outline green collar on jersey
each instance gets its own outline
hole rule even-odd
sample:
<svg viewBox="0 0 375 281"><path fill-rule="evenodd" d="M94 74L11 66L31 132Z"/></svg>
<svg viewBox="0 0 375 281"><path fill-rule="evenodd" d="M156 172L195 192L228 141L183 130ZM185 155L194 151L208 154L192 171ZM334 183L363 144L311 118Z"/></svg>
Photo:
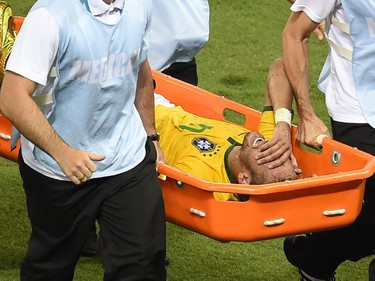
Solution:
<svg viewBox="0 0 375 281"><path fill-rule="evenodd" d="M228 177L230 181L230 183L237 184L237 181L230 169L228 160L229 154L233 149L234 147L238 146L242 146L242 144L235 141L233 138L229 137L228 140L232 145L227 149L225 153L224 158L225 169Z"/></svg>

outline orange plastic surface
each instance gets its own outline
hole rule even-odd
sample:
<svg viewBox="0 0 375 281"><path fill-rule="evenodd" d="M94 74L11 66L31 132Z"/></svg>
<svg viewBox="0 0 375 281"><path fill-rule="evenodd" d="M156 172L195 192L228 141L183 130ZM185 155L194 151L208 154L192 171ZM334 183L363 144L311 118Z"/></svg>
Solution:
<svg viewBox="0 0 375 281"><path fill-rule="evenodd" d="M166 177L160 180L165 201L166 211L168 221L220 241L255 241L302 233L324 230L345 226L353 222L361 210L365 181L375 172L375 158L368 154L327 138L323 142L323 149L320 154L303 149L297 141L293 142L294 153L306 178L282 183L258 185L245 185L214 183L206 182L186 174L167 165L159 165L159 172ZM156 92L162 94L173 103L180 105L186 110L201 116L225 121L224 112L228 109L246 117L243 127L256 131L260 118L260 112L235 102L172 78L153 70L153 76L157 83ZM16 162L19 146L10 153L10 142L11 124L5 117L0 115L0 156ZM213 196L214 191L250 194L250 199L245 202L216 201ZM15 25L20 28L23 18L15 17ZM297 130L293 127L293 137Z"/></svg>
<svg viewBox="0 0 375 281"><path fill-rule="evenodd" d="M11 150L11 137L12 125L8 119L4 116L0 114L0 156L7 159L13 161L17 163L20 144L18 143L17 147L12 151Z"/></svg>
<svg viewBox="0 0 375 281"><path fill-rule="evenodd" d="M13 22L14 26L15 24L15 28L18 32L20 30L24 19L24 17L16 16L12 16Z"/></svg>
<svg viewBox="0 0 375 281"><path fill-rule="evenodd" d="M346 226L355 220L361 209L366 178L370 177L375 171L375 158L368 154L330 139L324 138L322 151L318 153L304 149L297 141L293 142L294 153L301 169L306 177L302 179L287 182L259 185L246 185L211 183L200 180L166 165L159 165L159 172L166 175L166 179L160 179L164 196L168 221L220 241L254 241L286 236L294 234L326 230ZM162 94L173 103L180 105L187 111L202 116L225 121L224 112L228 109L246 116L245 127L251 130L257 129L261 113L248 107L172 78L157 72L152 72L157 84L156 92ZM213 196L214 191L250 194L250 199L245 202L216 201ZM293 137L297 128L293 127Z"/></svg>

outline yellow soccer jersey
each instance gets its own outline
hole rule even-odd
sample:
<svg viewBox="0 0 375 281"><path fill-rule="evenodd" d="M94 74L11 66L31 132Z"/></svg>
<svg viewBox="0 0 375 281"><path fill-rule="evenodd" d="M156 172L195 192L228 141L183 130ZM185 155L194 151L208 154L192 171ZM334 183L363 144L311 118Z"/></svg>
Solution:
<svg viewBox="0 0 375 281"><path fill-rule="evenodd" d="M168 161L168 165L175 167L180 170L200 179L211 182L228 183L236 183L236 182L227 166L228 154L235 145L241 145L248 130L240 126L216 120L204 118L194 115L185 111L179 106L171 108L160 105L155 108L155 115L156 127L160 134L160 145ZM237 196L229 193L215 193L215 198L222 200L238 200Z"/></svg>

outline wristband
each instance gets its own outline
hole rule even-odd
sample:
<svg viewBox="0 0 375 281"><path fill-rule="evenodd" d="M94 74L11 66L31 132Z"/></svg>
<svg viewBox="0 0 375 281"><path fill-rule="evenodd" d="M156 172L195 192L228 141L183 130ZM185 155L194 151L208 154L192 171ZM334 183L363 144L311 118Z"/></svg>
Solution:
<svg viewBox="0 0 375 281"><path fill-rule="evenodd" d="M275 111L275 121L276 125L277 123L282 121L288 123L290 127L291 126L291 122L292 116L291 111L285 108L280 108Z"/></svg>

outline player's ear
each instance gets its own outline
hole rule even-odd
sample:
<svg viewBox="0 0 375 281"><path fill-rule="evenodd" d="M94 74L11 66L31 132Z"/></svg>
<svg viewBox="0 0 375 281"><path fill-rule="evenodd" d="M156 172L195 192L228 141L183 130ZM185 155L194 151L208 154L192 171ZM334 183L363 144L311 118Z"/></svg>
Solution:
<svg viewBox="0 0 375 281"><path fill-rule="evenodd" d="M238 183L241 184L250 184L250 181L251 179L248 173L246 172L240 172L237 177Z"/></svg>

